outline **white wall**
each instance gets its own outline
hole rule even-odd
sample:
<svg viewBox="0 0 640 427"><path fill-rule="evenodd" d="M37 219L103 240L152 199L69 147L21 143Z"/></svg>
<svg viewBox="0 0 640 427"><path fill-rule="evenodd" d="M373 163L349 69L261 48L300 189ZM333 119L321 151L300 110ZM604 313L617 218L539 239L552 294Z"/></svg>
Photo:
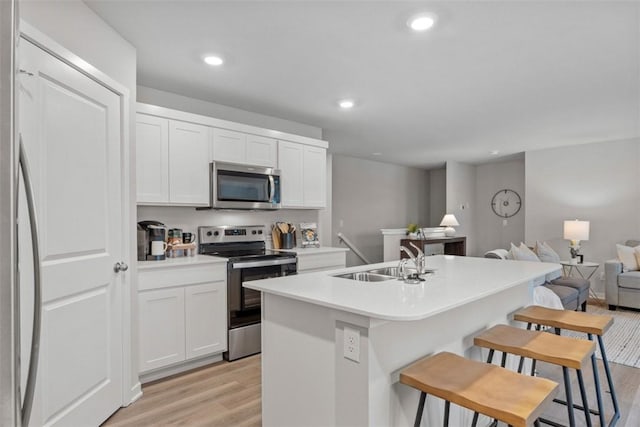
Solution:
<svg viewBox="0 0 640 427"><path fill-rule="evenodd" d="M601 263L608 259L616 258L615 244L630 239L640 238L639 210L640 206L640 161L640 139L623 141L597 143L527 152L525 156L526 172L525 184L527 196L525 206L526 215L525 236L527 243L545 239L564 259L568 258L568 242L562 239L563 220L578 219L590 221L590 240L582 243L582 252L586 260ZM598 293L603 291L602 283L597 273L592 280L592 285Z"/></svg>
<svg viewBox="0 0 640 427"><path fill-rule="evenodd" d="M446 169L441 169L429 170L430 188L430 209L429 222L427 226L434 227L438 227L442 219L446 213Z"/></svg>
<svg viewBox="0 0 640 427"><path fill-rule="evenodd" d="M509 249L510 243L516 244L524 240L525 230L525 210L524 205L526 200L525 187L525 163L523 159L518 160L481 164L476 166L475 211L475 230L476 252L480 257L487 251L499 248ZM495 193L502 189L510 189L516 191L521 197L523 204L520 211L514 216L506 220L497 216L491 208L491 200Z"/></svg>
<svg viewBox="0 0 640 427"><path fill-rule="evenodd" d="M60 1L56 0L43 1L21 0L19 6L20 18L111 78L126 87L129 92L129 110L130 138L129 151L130 163L128 171L130 177L135 177L135 164L134 119L136 96L136 49L116 32L81 1L73 0ZM137 332L137 280L131 280L129 288L130 300L125 303L130 305L131 316L130 321L133 327L125 332L124 354L131 350L130 367L125 384L130 390L124 397L125 401L132 398L140 391L137 370L138 349ZM131 185L128 231L124 234L129 236L128 245L132 262L129 277L136 277L135 185Z"/></svg>
<svg viewBox="0 0 640 427"><path fill-rule="evenodd" d="M395 165L340 155L333 155L333 196L332 213L333 237L334 247L339 244L335 233L342 232L373 262L381 262L383 258L383 239L380 228L405 228L408 223L428 224L429 212L429 172L425 170ZM346 256L348 265L362 264L352 252Z"/></svg>
<svg viewBox="0 0 640 427"><path fill-rule="evenodd" d="M476 167L472 165L459 162L455 162L451 161L446 163L446 213L454 214L460 225L456 229L456 235L466 236L467 240L466 247L468 256L476 256L475 216L476 209L475 202L475 191Z"/></svg>
<svg viewBox="0 0 640 427"><path fill-rule="evenodd" d="M308 125L270 116L255 113L202 100L191 98L149 87L138 86L138 101L141 102L178 110L217 118L255 126L309 137L318 139L322 139L322 129L318 127Z"/></svg>

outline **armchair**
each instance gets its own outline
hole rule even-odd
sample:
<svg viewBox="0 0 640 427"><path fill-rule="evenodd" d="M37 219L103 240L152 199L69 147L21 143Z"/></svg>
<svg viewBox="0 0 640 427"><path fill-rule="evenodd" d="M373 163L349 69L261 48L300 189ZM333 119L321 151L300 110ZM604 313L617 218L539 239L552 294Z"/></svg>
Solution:
<svg viewBox="0 0 640 427"><path fill-rule="evenodd" d="M624 272L622 264L619 259L611 260L605 262L605 298L610 310L616 310L618 306L637 309L640 309L640 271L630 271ZM636 240L626 240L625 245L633 247L640 245L640 241Z"/></svg>

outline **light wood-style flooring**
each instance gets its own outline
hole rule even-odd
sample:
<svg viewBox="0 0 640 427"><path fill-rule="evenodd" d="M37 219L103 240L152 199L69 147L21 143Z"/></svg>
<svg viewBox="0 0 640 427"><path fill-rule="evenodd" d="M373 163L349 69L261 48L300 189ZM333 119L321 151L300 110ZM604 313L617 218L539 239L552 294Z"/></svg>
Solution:
<svg viewBox="0 0 640 427"><path fill-rule="evenodd" d="M111 427L138 426L233 426L249 427L261 426L261 363L260 354L232 362L221 362L144 385L142 397L128 407L120 409L102 425Z"/></svg>

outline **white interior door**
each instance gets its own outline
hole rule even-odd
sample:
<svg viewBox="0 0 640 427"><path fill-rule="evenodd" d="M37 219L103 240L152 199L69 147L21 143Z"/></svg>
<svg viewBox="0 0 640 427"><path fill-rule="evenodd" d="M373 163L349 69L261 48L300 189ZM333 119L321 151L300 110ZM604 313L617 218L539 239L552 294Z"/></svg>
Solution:
<svg viewBox="0 0 640 427"><path fill-rule="evenodd" d="M41 347L32 425L98 425L122 404L122 306L121 273L114 272L114 264L122 259L122 235L121 112L120 97L77 70L23 39L20 48L20 68L25 70L20 79L19 96L19 126L30 163L34 186L41 252L42 284L42 324Z"/></svg>

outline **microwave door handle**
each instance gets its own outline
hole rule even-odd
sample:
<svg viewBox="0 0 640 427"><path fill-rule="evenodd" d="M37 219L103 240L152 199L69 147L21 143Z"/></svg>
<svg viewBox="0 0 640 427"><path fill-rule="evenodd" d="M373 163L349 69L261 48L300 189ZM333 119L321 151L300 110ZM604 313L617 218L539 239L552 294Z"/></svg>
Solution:
<svg viewBox="0 0 640 427"><path fill-rule="evenodd" d="M30 172L25 150L22 140L22 135L20 135L19 144L19 163L23 177L27 202L27 206L32 243L34 284L34 302L33 325L30 356L24 400L21 416L22 425L26 427L29 423L34 398L35 386L39 356L40 339L41 331L41 311L42 307L41 288L40 253L38 241L38 229L34 195Z"/></svg>
<svg viewBox="0 0 640 427"><path fill-rule="evenodd" d="M269 202L272 203L274 202L275 192L275 184L273 175L269 175L270 192L269 197Z"/></svg>

